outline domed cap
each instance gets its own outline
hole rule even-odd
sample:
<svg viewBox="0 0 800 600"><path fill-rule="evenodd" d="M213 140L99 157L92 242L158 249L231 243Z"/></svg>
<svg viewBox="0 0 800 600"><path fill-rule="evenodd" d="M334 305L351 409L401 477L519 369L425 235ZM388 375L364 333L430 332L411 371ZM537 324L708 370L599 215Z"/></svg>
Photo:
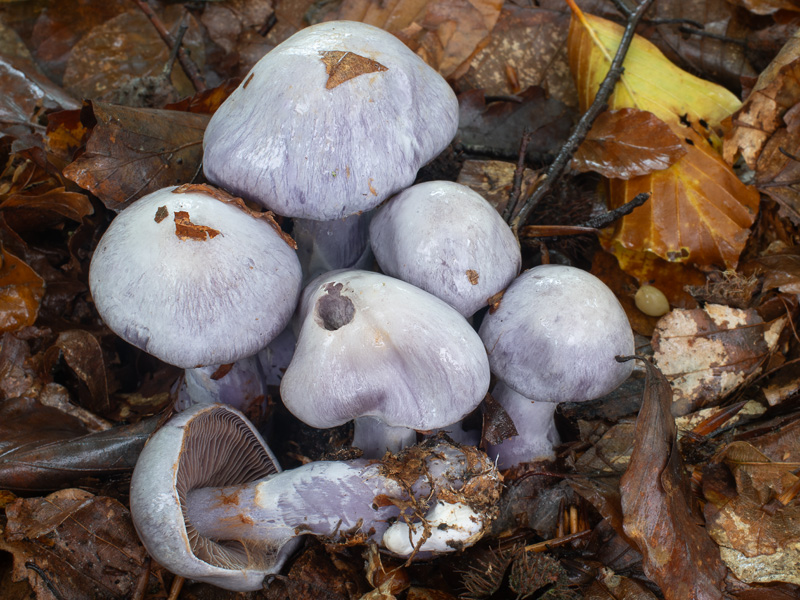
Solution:
<svg viewBox="0 0 800 600"><path fill-rule="evenodd" d="M284 328L294 311L301 287L301 270L295 251L268 214L258 215L246 209L240 201L208 186L183 186L162 189L138 200L119 214L102 237L92 259L89 278L93 299L100 315L109 327L126 341L167 362L184 368L229 363L256 353L265 346Z"/></svg>
<svg viewBox="0 0 800 600"><path fill-rule="evenodd" d="M490 375L486 353L479 337L463 317L443 301L405 282L375 273L353 270L328 273L312 281L304 291L300 309L302 323L294 356L281 383L281 396L288 409L300 419L313 427L324 428L336 426L361 416L377 417L389 426L425 430L446 426L460 420L478 405L488 390Z"/></svg>
<svg viewBox="0 0 800 600"><path fill-rule="evenodd" d="M522 273L506 290L496 311L486 315L480 329L480 335L486 347L493 373L515 391L533 400L553 402L590 400L609 393L628 377L632 369L631 362L618 363L614 356L634 354L633 334L625 312L613 292L598 278L578 268L560 265L542 265Z"/></svg>
<svg viewBox="0 0 800 600"><path fill-rule="evenodd" d="M187 494L198 488L234 486L262 479L279 471L274 456L253 426L236 409L220 404L196 405L172 418L151 437L138 459L131 481L130 501L132 518L138 534L148 551L158 563L175 573L184 577L210 583L230 590L247 591L260 589L265 576L279 571L296 544L290 540L283 544L274 541L260 545L249 542L230 541L218 542L200 535L185 518Z"/></svg>
<svg viewBox="0 0 800 600"><path fill-rule="evenodd" d="M381 208L370 224L370 242L379 265L386 274L406 281L440 298L468 317L487 304L490 297L505 289L518 274L521 263L520 247L510 229L497 212L484 198L466 186L446 181L433 181L415 185L399 193Z"/></svg>
<svg viewBox="0 0 800 600"><path fill-rule="evenodd" d="M419 168L439 154L455 136L458 122L458 101L446 81L392 34L367 24L345 21L333 21L307 27L276 47L257 63L235 92L220 106L209 123L204 136L204 170L209 181L247 199L259 202L280 215L330 221L372 208L391 195L412 184Z"/></svg>

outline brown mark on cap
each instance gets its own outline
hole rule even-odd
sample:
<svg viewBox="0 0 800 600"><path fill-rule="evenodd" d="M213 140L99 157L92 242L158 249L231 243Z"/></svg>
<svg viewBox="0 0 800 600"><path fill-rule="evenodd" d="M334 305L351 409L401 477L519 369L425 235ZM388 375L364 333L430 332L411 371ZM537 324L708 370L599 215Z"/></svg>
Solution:
<svg viewBox="0 0 800 600"><path fill-rule="evenodd" d="M168 209L167 209L166 205L158 207L154 219L157 224L161 222L168 217L169 213Z"/></svg>
<svg viewBox="0 0 800 600"><path fill-rule="evenodd" d="M333 331L337 330L351 322L355 314L355 308L352 301L346 296L340 295L344 284L338 283L328 283L325 287L325 293L317 300L316 307L316 319L318 324L325 329L329 331Z"/></svg>
<svg viewBox="0 0 800 600"><path fill-rule="evenodd" d="M466 272L467 277L469 281L472 285L477 285L479 281L479 275L477 271L470 269L469 268Z"/></svg>
<svg viewBox="0 0 800 600"><path fill-rule="evenodd" d="M326 89L332 89L349 80L364 74L376 72L387 71L388 68L373 60L348 51L340 51L331 50L319 52L322 61L326 67L326 71L329 77L326 83Z"/></svg>
<svg viewBox="0 0 800 600"><path fill-rule="evenodd" d="M244 83L243 85L243 89L245 89L247 87L254 77L254 73L251 73L250 75Z"/></svg>
<svg viewBox="0 0 800 600"><path fill-rule="evenodd" d="M219 231L207 226L201 225L197 225L191 222L189 213L185 211L175 211L174 218L176 229L176 235L182 240L206 241L206 239L212 239L221 233Z"/></svg>

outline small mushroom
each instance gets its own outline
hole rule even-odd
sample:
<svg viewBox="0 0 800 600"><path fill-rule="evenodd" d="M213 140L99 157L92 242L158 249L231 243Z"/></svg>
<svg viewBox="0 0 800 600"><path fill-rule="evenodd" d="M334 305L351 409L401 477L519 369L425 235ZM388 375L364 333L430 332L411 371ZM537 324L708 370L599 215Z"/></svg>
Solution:
<svg viewBox="0 0 800 600"><path fill-rule="evenodd" d="M313 427L328 428L356 419L354 444L370 456L378 456L397 447L385 437L384 427L400 428L402 446L415 440L414 430L431 430L455 423L477 407L488 389L490 376L488 361L481 340L466 320L453 308L437 298L410 284L381 274L354 270L329 273L314 280L304 290L298 312L301 325L293 358L281 382L281 396L286 407L297 417Z"/></svg>
<svg viewBox="0 0 800 600"><path fill-rule="evenodd" d="M121 338L168 363L185 368L208 367L213 374L219 365L226 365L255 354L264 347L285 327L294 311L300 291L301 269L294 249L267 213L257 214L247 209L242 202L208 186L184 186L180 188L165 188L141 198L117 215L100 241L91 261L89 281L93 299L102 320Z"/></svg>
<svg viewBox="0 0 800 600"><path fill-rule="evenodd" d="M541 427L538 423L517 422L519 418L541 420L541 412L522 417L523 406L537 412L541 403L578 402L598 398L618 387L630 374L633 368L630 362L618 363L615 356L634 354L633 334L625 312L613 292L598 278L580 269L562 265L542 265L522 273L506 290L496 310L487 314L478 330L487 350L492 372L511 390L500 395L519 432L531 430L532 438L518 443L529 444L532 449L541 448L547 437L553 435L553 429ZM514 396L512 391L528 399L528 403Z"/></svg>
<svg viewBox="0 0 800 600"><path fill-rule="evenodd" d="M146 548L158 562L179 575L239 591L260 590L265 575L279 571L302 534L316 535L336 543L363 543L370 541L405 557L425 558L434 553L447 552L475 543L490 524L501 485L499 474L487 457L474 448L455 446L443 440L434 440L382 461L366 460L314 462L290 471L280 472L268 447L246 419L236 410L226 405L197 405L177 415L151 438L138 460L131 483L131 510L134 523ZM417 535L414 546L405 547L385 538L394 522L412 522L429 534ZM425 547L432 526L416 519L414 514L429 514L436 527L435 541ZM438 508L439 503L462 508L449 515Z"/></svg>
<svg viewBox="0 0 800 600"><path fill-rule="evenodd" d="M496 210L482 196L465 186L447 181L433 181L414 185L395 196L382 206L370 224L370 241L377 261L384 273L413 284L440 298L468 317L487 304L490 298L505 289L519 273L521 256L519 244L510 229Z"/></svg>

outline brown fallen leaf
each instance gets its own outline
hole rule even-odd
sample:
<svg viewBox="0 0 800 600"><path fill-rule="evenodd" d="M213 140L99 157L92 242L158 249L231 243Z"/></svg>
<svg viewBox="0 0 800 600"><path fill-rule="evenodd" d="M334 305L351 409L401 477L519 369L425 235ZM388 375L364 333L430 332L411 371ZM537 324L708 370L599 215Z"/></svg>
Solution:
<svg viewBox="0 0 800 600"><path fill-rule="evenodd" d="M764 291L775 289L783 293L793 294L800 294L800 248L793 247L782 253L763 256L750 260L740 266L743 273L750 274L756 274L762 278L762 287Z"/></svg>
<svg viewBox="0 0 800 600"><path fill-rule="evenodd" d="M740 109L731 116L731 126L725 137L723 144L723 156L731 165L740 154L751 169L755 169L760 155L769 138L783 125L783 118L787 111L800 102L800 31L785 46L765 70L761 73L755 86Z"/></svg>
<svg viewBox="0 0 800 600"><path fill-rule="evenodd" d="M783 582L800 584L800 574L797 569L800 558L800 507L795 501L768 511L765 506L775 496L800 481L793 472L800 464L800 453L787 454L782 462L773 462L753 445L745 442L734 442L728 446L714 459L725 463L733 474L736 487L736 496L728 500L722 494L711 492L706 496L711 500L704 508L709 533L720 546L722 559L739 579L748 583L762 583ZM796 439L797 432L790 434Z"/></svg>
<svg viewBox="0 0 800 600"><path fill-rule="evenodd" d="M136 79L160 75L169 57L169 50L148 19L140 9L134 8L95 26L73 46L67 62L63 80L64 87L78 98L97 99L120 88ZM192 16L188 18L189 27L183 39L183 43L201 69L205 53L200 28ZM194 94L194 87L177 62L171 73L170 81L181 96ZM167 27L174 27L183 16L183 7L176 5L165 7L162 19Z"/></svg>
<svg viewBox="0 0 800 600"><path fill-rule="evenodd" d="M585 139L575 153L571 164L572 168L581 172L594 171L608 178L625 179L649 174L654 171L666 169L680 158L687 154L687 150L668 125L651 113L630 108L624 108L619 110L605 111L599 115Z"/></svg>
<svg viewBox="0 0 800 600"><path fill-rule="evenodd" d="M223 2L215 2L205 5L200 18L211 40L224 50L224 55L221 60L227 71L239 76L245 75L255 63L275 45L265 38L262 32L273 13L275 3L270 0L227 0Z"/></svg>
<svg viewBox="0 0 800 600"><path fill-rule="evenodd" d="M318 16L320 20L337 19L359 21L380 27L396 35L429 64L445 77L459 78L469 66L471 58L489 41L490 33L500 15L503 0L433 0L429 2L422 0L391 0L385 3L374 0L345 0L332 11Z"/></svg>
<svg viewBox="0 0 800 600"><path fill-rule="evenodd" d="M0 246L0 295L0 332L9 332L31 325L35 322L45 290L44 280L29 266L25 262L8 252Z"/></svg>
<svg viewBox="0 0 800 600"><path fill-rule="evenodd" d="M736 389L750 381L759 373L769 357L776 349L780 333L788 320L782 317L772 322L764 322L755 310L734 309L724 305L706 304L705 309L673 310L660 320L652 339L655 363L670 383L674 393L672 415L680 416L704 407L715 405Z"/></svg>
<svg viewBox="0 0 800 600"><path fill-rule="evenodd" d="M42 359L49 372L53 370L61 359L77 378L79 382L77 393L80 406L99 415L108 415L110 410L106 370L106 364L99 342L89 331L78 329L61 332L52 346L45 351Z"/></svg>
<svg viewBox="0 0 800 600"><path fill-rule="evenodd" d="M657 596L650 591L642 584L633 579L606 572L602 574L602 580L593 581L589 589L583 594L583 600L656 600Z"/></svg>
<svg viewBox="0 0 800 600"><path fill-rule="evenodd" d="M519 153L520 133L527 128L534 132L528 147L527 159L534 164L540 164L549 155L555 154L568 134L572 123L573 111L558 101L548 97L542 88L532 87L519 94L519 101L500 101L488 102L483 90L471 90L459 95L460 115L456 142L473 154L516 160Z"/></svg>
<svg viewBox="0 0 800 600"><path fill-rule="evenodd" d="M781 208L781 215L791 220L795 226L800 225L800 134L800 104L798 104L784 115L787 126L777 129L765 144L756 164L756 187L779 204Z"/></svg>
<svg viewBox="0 0 800 600"><path fill-rule="evenodd" d="M457 183L469 187L478 193L492 205L499 213L503 214L511 194L516 166L514 163L495 160L481 160L467 159L458 174ZM526 190L534 183L537 173L531 169L526 168L523 173L522 181L520 186L521 190Z"/></svg>
<svg viewBox="0 0 800 600"><path fill-rule="evenodd" d="M643 554L643 568L646 575L658 585L667 600L683 600L690 598L697 600L722 599L726 569L719 556L719 549L699 524L689 486L677 445L677 430L671 413L672 393L669 382L651 363L644 361L647 372L647 378L642 407L636 422L635 444L629 465L620 482L621 502L624 518L624 530Z"/></svg>
<svg viewBox="0 0 800 600"><path fill-rule="evenodd" d="M549 96L571 107L578 105L576 91L570 75L566 49L566 40L569 24L569 13L565 10L554 10L536 5L519 5L512 3L505 3L498 21L492 30L490 43L477 53L463 79L462 89L484 89L487 95L515 94L531 86L539 86L546 90Z"/></svg>
<svg viewBox="0 0 800 600"><path fill-rule="evenodd" d="M85 217L94 213L94 208L86 195L81 193L66 191L64 187L56 187L40 194L33 193L9 194L0 204L0 209L4 214L4 218L11 228L21 234L28 232L40 232L63 223L64 219L68 219L78 223Z"/></svg>
<svg viewBox="0 0 800 600"><path fill-rule="evenodd" d="M0 547L14 556L14 576L17 581L27 578L40 600L71 598L84 598L113 599L130 596L142 576L146 576L146 552L138 539L127 509L118 501L105 497L97 497L83 490L67 489L56 492L45 498L19 498L6 507L7 522Z"/></svg>
<svg viewBox="0 0 800 600"><path fill-rule="evenodd" d="M170 185L178 185L192 179L198 171L202 157L202 139L209 115L153 109L131 108L95 102L86 105L83 119L89 122L94 118L96 122L87 143L86 153L64 169L64 175L99 197L108 208L118 211L145 194Z"/></svg>

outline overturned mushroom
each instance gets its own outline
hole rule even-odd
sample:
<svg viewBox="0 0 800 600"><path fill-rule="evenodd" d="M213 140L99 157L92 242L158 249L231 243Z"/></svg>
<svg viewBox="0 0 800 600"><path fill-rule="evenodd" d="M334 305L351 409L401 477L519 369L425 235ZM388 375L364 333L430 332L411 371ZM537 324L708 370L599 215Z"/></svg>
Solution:
<svg viewBox="0 0 800 600"><path fill-rule="evenodd" d="M152 437L140 456L131 483L131 510L135 525L147 549L158 562L179 575L239 591L260 589L264 576L279 571L301 534L317 535L337 543L362 543L370 541L406 556L427 557L434 553L453 551L476 542L490 522L500 489L500 477L489 459L478 450L436 439L381 461L366 460L315 462L290 471L280 472L262 438L239 412L225 405L196 405L173 418ZM390 540L385 536L394 523L406 522L425 534L417 535L411 548ZM462 507L457 514L443 514L439 504ZM436 525L435 537L423 516L430 514Z"/></svg>

